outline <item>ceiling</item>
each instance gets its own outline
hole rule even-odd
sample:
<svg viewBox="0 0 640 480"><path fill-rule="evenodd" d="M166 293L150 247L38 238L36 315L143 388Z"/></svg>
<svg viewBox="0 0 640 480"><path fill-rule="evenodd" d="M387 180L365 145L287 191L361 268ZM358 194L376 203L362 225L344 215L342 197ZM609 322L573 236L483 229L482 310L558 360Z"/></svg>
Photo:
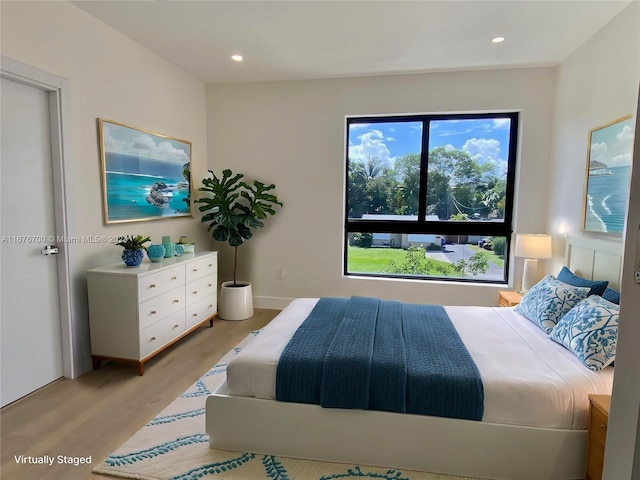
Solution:
<svg viewBox="0 0 640 480"><path fill-rule="evenodd" d="M336 1L215 1L211 0L189 1L180 0L140 1L80 0L72 3L207 84L215 83L314 79L477 69L557 65L625 8L632 0L538 0L532 1L508 0ZM231 55L237 53L244 55L244 62L231 61ZM507 38L503 43L493 44L490 39L499 35Z"/></svg>

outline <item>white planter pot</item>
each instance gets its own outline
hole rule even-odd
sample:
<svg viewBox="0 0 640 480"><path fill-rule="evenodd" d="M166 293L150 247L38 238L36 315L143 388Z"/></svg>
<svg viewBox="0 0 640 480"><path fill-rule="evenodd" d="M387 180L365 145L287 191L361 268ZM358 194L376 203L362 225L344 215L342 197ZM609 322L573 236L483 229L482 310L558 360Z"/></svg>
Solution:
<svg viewBox="0 0 640 480"><path fill-rule="evenodd" d="M219 318L226 320L246 320L254 315L251 283L247 282L238 282L236 287L233 281L222 282L218 307Z"/></svg>

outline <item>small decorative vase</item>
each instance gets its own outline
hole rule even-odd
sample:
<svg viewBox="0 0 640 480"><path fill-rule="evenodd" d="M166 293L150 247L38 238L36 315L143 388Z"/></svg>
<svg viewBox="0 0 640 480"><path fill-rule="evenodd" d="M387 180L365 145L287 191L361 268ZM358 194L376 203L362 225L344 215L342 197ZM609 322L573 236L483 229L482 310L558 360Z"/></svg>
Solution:
<svg viewBox="0 0 640 480"><path fill-rule="evenodd" d="M140 266L144 257L145 250L141 248L135 249L127 249L125 248L122 253L121 257L124 263L128 266L133 267Z"/></svg>
<svg viewBox="0 0 640 480"><path fill-rule="evenodd" d="M170 236L163 236L162 239L162 244L165 248L165 252L164 257L166 258L170 258L174 256L174 247Z"/></svg>
<svg viewBox="0 0 640 480"><path fill-rule="evenodd" d="M161 244L151 244L147 249L147 253L150 261L156 263L154 262L159 262L164 258L165 254L165 247Z"/></svg>

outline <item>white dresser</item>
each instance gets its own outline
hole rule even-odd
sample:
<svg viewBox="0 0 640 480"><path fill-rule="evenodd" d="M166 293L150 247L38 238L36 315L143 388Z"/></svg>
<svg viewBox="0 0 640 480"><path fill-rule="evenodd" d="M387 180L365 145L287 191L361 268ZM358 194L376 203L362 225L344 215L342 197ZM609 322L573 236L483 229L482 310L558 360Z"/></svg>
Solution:
<svg viewBox="0 0 640 480"><path fill-rule="evenodd" d="M157 263L145 261L138 267L128 267L122 263L91 269L87 275L90 322L91 350L94 370L99 368L103 359L123 361L137 364L139 376L144 374L144 362L208 321L212 324L217 312L217 252L204 252L165 259Z"/></svg>

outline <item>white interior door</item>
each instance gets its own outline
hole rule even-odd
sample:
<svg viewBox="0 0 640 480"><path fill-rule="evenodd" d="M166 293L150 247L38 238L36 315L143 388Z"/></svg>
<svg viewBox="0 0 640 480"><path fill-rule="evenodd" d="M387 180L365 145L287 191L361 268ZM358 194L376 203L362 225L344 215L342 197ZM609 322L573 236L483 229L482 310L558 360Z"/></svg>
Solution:
<svg viewBox="0 0 640 480"><path fill-rule="evenodd" d="M40 252L46 244L54 243L55 233L51 151L51 141L48 92L4 78L1 80L0 225L1 243L0 266L1 385L0 399L3 406L63 376L60 315L58 295L57 264L55 255L44 255Z"/></svg>

